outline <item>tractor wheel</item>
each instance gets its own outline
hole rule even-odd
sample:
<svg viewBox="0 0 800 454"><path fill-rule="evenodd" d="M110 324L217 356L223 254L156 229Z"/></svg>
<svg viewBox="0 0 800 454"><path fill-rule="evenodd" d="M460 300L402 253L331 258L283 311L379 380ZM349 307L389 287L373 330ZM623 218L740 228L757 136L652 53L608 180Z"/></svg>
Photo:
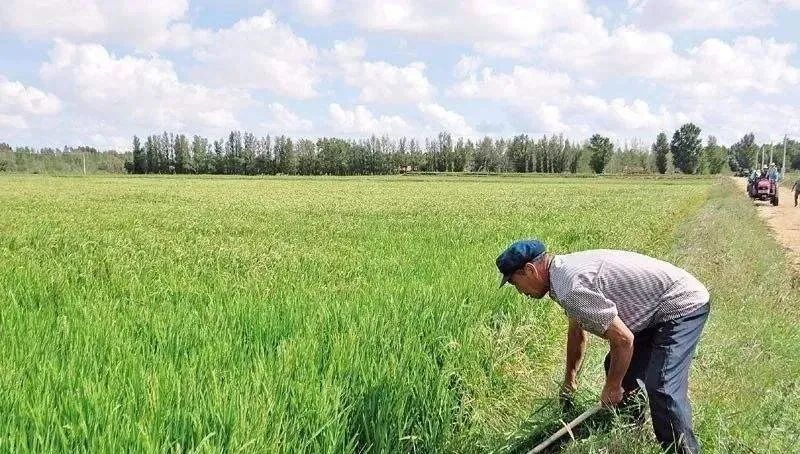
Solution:
<svg viewBox="0 0 800 454"><path fill-rule="evenodd" d="M778 206L779 202L779 199L777 195L773 195L775 196L772 196L771 201L770 201L773 206Z"/></svg>

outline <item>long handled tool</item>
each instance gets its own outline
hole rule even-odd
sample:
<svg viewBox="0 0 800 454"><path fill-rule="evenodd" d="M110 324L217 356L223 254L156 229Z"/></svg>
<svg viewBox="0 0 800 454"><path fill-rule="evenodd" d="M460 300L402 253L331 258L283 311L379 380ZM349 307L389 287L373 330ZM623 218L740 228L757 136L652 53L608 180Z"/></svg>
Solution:
<svg viewBox="0 0 800 454"><path fill-rule="evenodd" d="M526 454L536 454L541 452L549 446L555 441L563 436L567 433L571 433L572 429L573 429L587 419L599 411L602 407L602 405L598 405L585 411L546 440L535 447ZM647 391L644 383L641 379L637 379L637 384L643 392L647 402L648 396Z"/></svg>
<svg viewBox="0 0 800 454"><path fill-rule="evenodd" d="M599 411L602 407L602 404L589 409L577 417L546 440L535 447L526 454L533 454L540 453L558 439L567 433L580 424L585 420Z"/></svg>

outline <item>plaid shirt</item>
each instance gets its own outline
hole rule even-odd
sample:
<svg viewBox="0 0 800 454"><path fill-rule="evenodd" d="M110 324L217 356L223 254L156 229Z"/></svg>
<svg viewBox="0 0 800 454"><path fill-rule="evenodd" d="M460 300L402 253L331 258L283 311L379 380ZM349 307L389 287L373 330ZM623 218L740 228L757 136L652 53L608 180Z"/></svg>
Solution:
<svg viewBox="0 0 800 454"><path fill-rule="evenodd" d="M578 322L584 329L601 336L609 327L615 316L619 317L633 333L660 323L687 315L706 304L710 297L706 287L689 273L669 263L633 252L610 250L591 250L565 255L555 256L550 267L550 297L563 307L567 315Z"/></svg>

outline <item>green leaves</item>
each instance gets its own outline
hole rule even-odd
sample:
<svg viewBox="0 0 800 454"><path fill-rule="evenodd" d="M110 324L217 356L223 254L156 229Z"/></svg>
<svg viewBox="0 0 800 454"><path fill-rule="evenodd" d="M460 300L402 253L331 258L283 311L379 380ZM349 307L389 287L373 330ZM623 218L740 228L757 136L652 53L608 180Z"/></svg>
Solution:
<svg viewBox="0 0 800 454"><path fill-rule="evenodd" d="M702 151L702 143L700 137L701 129L692 123L686 123L676 130L670 144L670 149L672 153L675 168L685 174L694 174L697 170Z"/></svg>
<svg viewBox="0 0 800 454"><path fill-rule="evenodd" d="M609 138L596 134L590 138L588 148L590 155L590 166L594 172L598 174L603 173L603 170L613 154L614 148Z"/></svg>

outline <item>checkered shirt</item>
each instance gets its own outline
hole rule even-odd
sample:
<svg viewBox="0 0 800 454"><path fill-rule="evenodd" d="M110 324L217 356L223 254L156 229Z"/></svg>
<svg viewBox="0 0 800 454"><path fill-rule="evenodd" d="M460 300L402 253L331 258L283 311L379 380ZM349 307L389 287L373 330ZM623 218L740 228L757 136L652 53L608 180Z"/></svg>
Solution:
<svg viewBox="0 0 800 454"><path fill-rule="evenodd" d="M707 288L688 272L669 263L633 252L610 250L591 250L571 254L554 256L550 269L550 297L563 307L568 317L574 319L586 330L598 335L605 333L617 315L633 333L657 324L687 315L706 304L710 298Z"/></svg>

